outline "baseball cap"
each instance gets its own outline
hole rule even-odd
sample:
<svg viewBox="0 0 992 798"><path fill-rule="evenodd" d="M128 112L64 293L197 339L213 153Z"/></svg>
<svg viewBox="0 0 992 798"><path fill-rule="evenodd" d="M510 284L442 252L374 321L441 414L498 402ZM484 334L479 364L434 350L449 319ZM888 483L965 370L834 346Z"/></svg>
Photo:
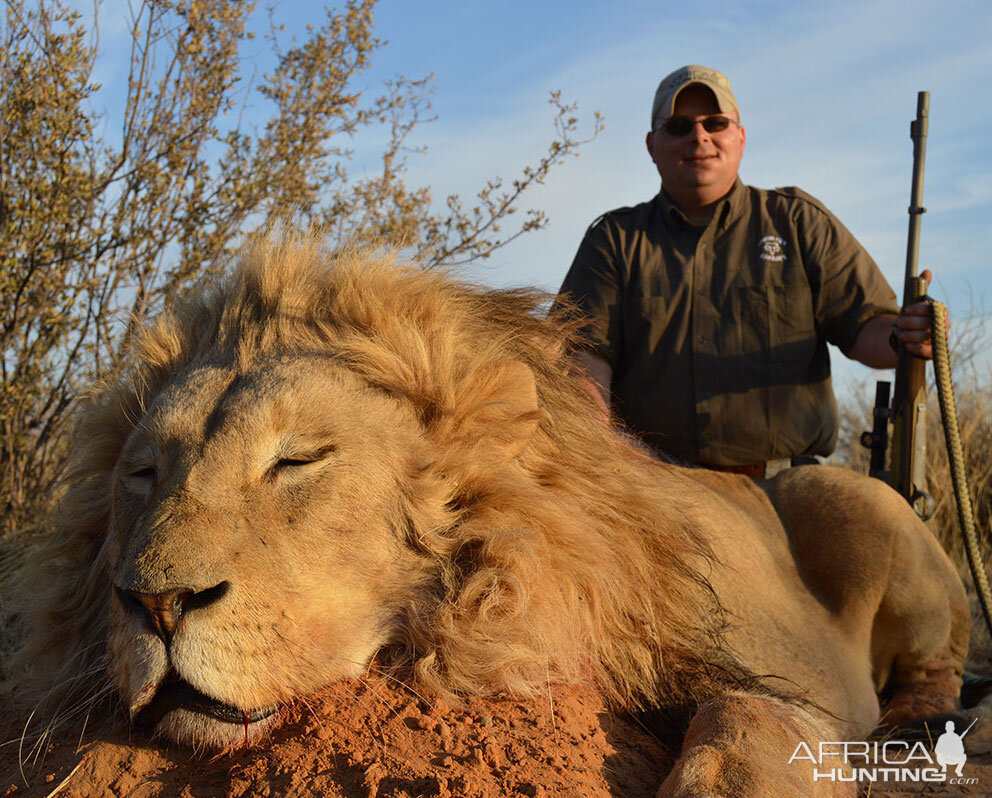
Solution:
<svg viewBox="0 0 992 798"><path fill-rule="evenodd" d="M724 113L732 111L739 113L739 109L728 79L724 74L714 69L699 65L686 65L674 71L662 79L656 91L652 108L651 125L653 130L672 115L677 95L687 86L698 84L710 89L714 94L720 111Z"/></svg>

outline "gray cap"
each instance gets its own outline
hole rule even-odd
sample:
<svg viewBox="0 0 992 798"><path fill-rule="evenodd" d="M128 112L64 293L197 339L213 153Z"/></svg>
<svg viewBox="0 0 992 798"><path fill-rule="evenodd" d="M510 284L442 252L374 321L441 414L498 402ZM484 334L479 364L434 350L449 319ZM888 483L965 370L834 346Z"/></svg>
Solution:
<svg viewBox="0 0 992 798"><path fill-rule="evenodd" d="M662 79L656 91L652 109L651 128L655 129L672 115L677 97L682 90L691 85L701 85L711 90L715 97L720 111L724 113L734 111L739 115L739 109L728 79L724 74L714 69L698 65L687 65L676 70Z"/></svg>

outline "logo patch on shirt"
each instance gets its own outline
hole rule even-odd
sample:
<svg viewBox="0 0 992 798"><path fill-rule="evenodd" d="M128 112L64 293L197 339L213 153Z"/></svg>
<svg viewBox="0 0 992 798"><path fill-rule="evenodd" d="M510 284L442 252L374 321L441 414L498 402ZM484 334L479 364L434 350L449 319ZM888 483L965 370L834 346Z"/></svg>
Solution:
<svg viewBox="0 0 992 798"><path fill-rule="evenodd" d="M765 236L759 240L760 259L782 262L786 259L785 253L786 241L779 236Z"/></svg>

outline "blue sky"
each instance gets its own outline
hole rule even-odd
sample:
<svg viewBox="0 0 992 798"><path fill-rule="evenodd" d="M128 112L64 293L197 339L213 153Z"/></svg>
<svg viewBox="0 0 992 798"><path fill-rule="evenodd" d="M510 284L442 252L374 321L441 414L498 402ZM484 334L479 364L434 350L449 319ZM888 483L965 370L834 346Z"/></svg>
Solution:
<svg viewBox="0 0 992 798"><path fill-rule="evenodd" d="M421 128L414 144L428 146L428 154L410 160L410 185L431 184L436 198L459 192L466 201L492 176L510 179L543 154L552 134L548 92L558 88L590 123L593 109L603 112L607 129L581 155L554 171L546 185L525 198L524 207L543 207L551 222L546 230L522 238L470 271L473 279L499 286L529 284L553 291L558 287L587 225L605 210L646 200L658 191L659 180L643 145L654 89L662 76L685 63L701 63L725 71L733 84L748 137L741 178L756 186L798 185L822 200L858 236L900 294L904 267L912 151L909 131L918 89L932 92L920 264L938 275L931 293L949 305L953 319L964 319L975 303L992 302L992 135L992 4L985 2L769 2L492 2L381 0L375 13L377 35L388 41L364 81L374 93L385 77L434 75L436 121ZM323 2L275 2L275 17L292 31L323 18ZM358 156L352 172L373 169L382 142L372 133L353 142ZM125 29L118 16L126 6L119 0L102 5L101 22L104 42ZM872 375L834 355L839 388ZM265 26L264 8L255 17Z"/></svg>
<svg viewBox="0 0 992 798"><path fill-rule="evenodd" d="M546 93L558 88L585 113L601 110L607 129L574 160L559 168L527 202L547 210L550 226L509 246L472 271L477 279L496 285L534 284L555 291L588 224L604 210L649 199L660 183L643 145L654 90L662 75L685 63L703 63L728 74L740 104L748 142L741 173L745 182L764 187L798 184L828 205L875 257L899 295L904 271L912 155L909 125L915 115L917 90L928 90L932 97L919 265L937 274L931 293L949 305L953 318L964 319L974 304L992 300L992 91L992 4L973 2L776 2L622 3L588 2L416 3L382 0L376 14L377 32L390 43L377 56L378 75L435 73L437 121L421 129L420 140L430 152L411 164L411 180L433 184L436 197L453 191L470 195L489 176L513 177L520 165L539 156L551 135ZM834 353L839 388L874 375Z"/></svg>

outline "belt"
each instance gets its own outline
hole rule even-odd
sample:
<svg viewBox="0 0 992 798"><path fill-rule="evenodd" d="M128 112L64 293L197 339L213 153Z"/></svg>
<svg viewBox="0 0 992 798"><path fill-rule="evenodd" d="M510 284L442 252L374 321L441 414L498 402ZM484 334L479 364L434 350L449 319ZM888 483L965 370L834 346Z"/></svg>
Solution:
<svg viewBox="0 0 992 798"><path fill-rule="evenodd" d="M748 464L729 466L706 465L705 468L722 472L743 474L754 479L770 478L789 467L808 464L814 464L818 462L814 457L799 456L792 458L784 458Z"/></svg>
<svg viewBox="0 0 992 798"><path fill-rule="evenodd" d="M727 473L741 474L756 479L761 479L765 477L767 466L767 462L759 462L757 463L729 466L705 466L709 469Z"/></svg>

